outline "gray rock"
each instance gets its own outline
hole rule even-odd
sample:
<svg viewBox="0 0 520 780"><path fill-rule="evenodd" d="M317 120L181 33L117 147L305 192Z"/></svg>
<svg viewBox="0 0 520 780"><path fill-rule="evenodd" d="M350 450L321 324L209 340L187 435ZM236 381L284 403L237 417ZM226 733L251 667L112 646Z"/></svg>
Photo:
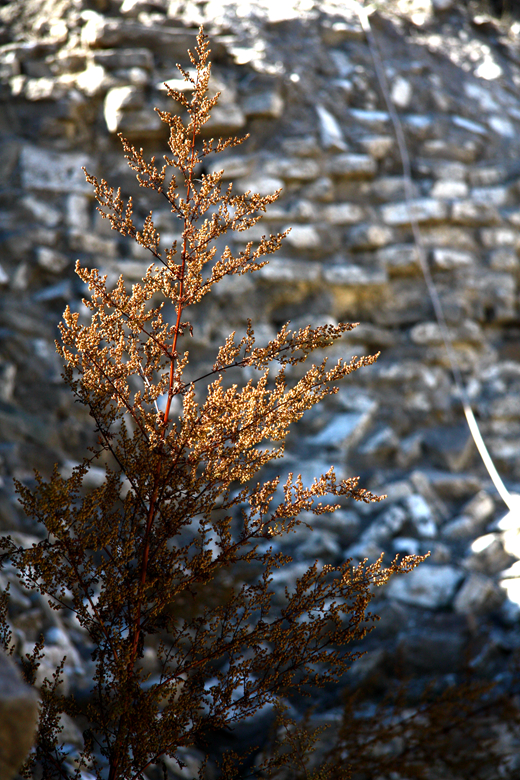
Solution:
<svg viewBox="0 0 520 780"><path fill-rule="evenodd" d="M424 198L411 201L410 204L406 203L401 203L389 204L382 207L381 212L382 219L387 225L394 226L402 226L410 224L411 212L418 223L444 221L447 217L447 207L442 201L434 198Z"/></svg>
<svg viewBox="0 0 520 780"><path fill-rule="evenodd" d="M411 516L414 525L420 538L426 539L430 539L437 536L437 528L434 516L432 510L423 496L417 493L407 497L404 502Z"/></svg>
<svg viewBox="0 0 520 780"><path fill-rule="evenodd" d="M446 270L463 269L475 266L476 257L473 253L457 249L447 248L436 248L431 252L433 268L442 271Z"/></svg>
<svg viewBox="0 0 520 780"><path fill-rule="evenodd" d="M393 231L388 227L375 224L364 223L355 225L347 234L347 243L352 249L359 250L368 250L377 249L391 243L394 237Z"/></svg>
<svg viewBox="0 0 520 780"><path fill-rule="evenodd" d="M463 563L467 569L489 575L495 574L506 568L511 562L511 554L505 550L502 535L498 533L490 533L476 538L472 543L468 554Z"/></svg>
<svg viewBox="0 0 520 780"><path fill-rule="evenodd" d="M450 565L440 565L436 566L429 563L423 563L406 575L399 575L391 579L386 589L386 595L390 598L394 598L405 603L429 609L439 609L449 606L453 600L458 586L464 577L463 572Z"/></svg>
<svg viewBox="0 0 520 780"><path fill-rule="evenodd" d="M371 156L376 160L382 160L388 157L395 147L395 139L389 135L372 135L361 138L360 143L361 147Z"/></svg>
<svg viewBox="0 0 520 780"><path fill-rule="evenodd" d="M355 445L362 437L368 428L372 419L372 414L370 410L347 413L338 413L334 418L321 432L309 440L313 445L327 448L342 447L350 447Z"/></svg>
<svg viewBox="0 0 520 780"><path fill-rule="evenodd" d="M464 614L484 614L499 608L505 598L505 594L492 579L481 574L472 573L466 580L456 595L453 606L456 612Z"/></svg>
<svg viewBox="0 0 520 780"><path fill-rule="evenodd" d="M451 211L451 217L454 222L469 226L479 226L500 224L501 219L496 207L492 204L484 203L480 201L464 200L453 204Z"/></svg>
<svg viewBox="0 0 520 780"><path fill-rule="evenodd" d="M341 152L346 151L347 147L339 124L333 114L320 105L316 105L316 111L318 115L321 141L323 148L329 151L336 152Z"/></svg>
<svg viewBox="0 0 520 780"><path fill-rule="evenodd" d="M351 203L335 203L322 208L321 217L327 223L335 225L350 225L359 223L365 217L365 211L361 206Z"/></svg>
<svg viewBox="0 0 520 780"><path fill-rule="evenodd" d="M337 155L330 159L327 165L327 171L331 176L352 179L372 179L375 175L377 171L377 166L375 161L371 156L367 155L345 153Z"/></svg>
<svg viewBox="0 0 520 780"><path fill-rule="evenodd" d="M378 286L387 283L387 277L384 270L376 268L368 268L357 265L336 265L332 266L324 267L323 276L326 282L332 285L339 285L349 287Z"/></svg>
<svg viewBox="0 0 520 780"><path fill-rule="evenodd" d="M301 250L314 250L320 247L321 243L321 239L319 233L313 225L293 225L289 234L286 239L287 244Z"/></svg>
<svg viewBox="0 0 520 780"><path fill-rule="evenodd" d="M83 166L92 171L93 165L91 157L83 153L67 152L61 152L25 145L22 149L20 158L22 185L29 190L55 191L53 192L68 194L72 192L91 194L91 186L86 182L82 167Z"/></svg>
<svg viewBox="0 0 520 780"><path fill-rule="evenodd" d="M420 270L417 249L414 244L396 244L378 250L377 257L380 263L387 269L389 276L407 276L417 274Z"/></svg>
<svg viewBox="0 0 520 780"><path fill-rule="evenodd" d="M439 428L426 431L424 438L426 447L436 465L447 468L453 472L460 471L468 466L474 454L474 444L468 428L464 425L447 428Z"/></svg>
<svg viewBox="0 0 520 780"><path fill-rule="evenodd" d="M245 99L241 102L241 108L244 114L249 118L277 119L282 115L284 108L284 102L277 88L271 88L247 95Z"/></svg>
<svg viewBox="0 0 520 780"><path fill-rule="evenodd" d="M32 746L36 731L38 709L37 704L37 697L35 691L23 682L21 676L13 662L2 652L0 652L0 777L7 780L13 777L25 759L27 754Z"/></svg>
<svg viewBox="0 0 520 780"><path fill-rule="evenodd" d="M304 559L313 562L317 559L326 563L335 563L341 554L341 548L335 533L330 530L321 529L320 531L307 532L305 541L297 547L297 554Z"/></svg>
<svg viewBox="0 0 520 780"><path fill-rule="evenodd" d="M404 667L403 674L444 674L462 670L465 659L466 638L462 630L442 630L429 627L426 631L409 631L400 635L398 645L399 658Z"/></svg>

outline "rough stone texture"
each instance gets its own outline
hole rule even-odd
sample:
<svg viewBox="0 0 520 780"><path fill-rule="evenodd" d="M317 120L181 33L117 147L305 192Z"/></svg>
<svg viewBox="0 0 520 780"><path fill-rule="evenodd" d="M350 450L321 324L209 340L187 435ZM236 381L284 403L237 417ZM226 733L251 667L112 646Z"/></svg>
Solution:
<svg viewBox="0 0 520 780"><path fill-rule="evenodd" d="M424 563L408 575L392 579L387 588L387 595L405 603L430 609L436 609L449 606L453 599L457 588L463 578L463 573L452 566L445 565L441 566L435 566L428 563Z"/></svg>
<svg viewBox="0 0 520 780"><path fill-rule="evenodd" d="M21 676L14 664L4 653L0 651L0 777L7 780L13 777L24 761L33 743L36 729L37 713L37 698L35 692L21 680Z"/></svg>

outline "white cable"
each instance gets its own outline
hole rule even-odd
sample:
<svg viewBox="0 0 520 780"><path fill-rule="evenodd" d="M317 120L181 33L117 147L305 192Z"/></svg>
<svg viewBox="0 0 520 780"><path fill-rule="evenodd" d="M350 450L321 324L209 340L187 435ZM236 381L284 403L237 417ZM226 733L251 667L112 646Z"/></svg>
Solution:
<svg viewBox="0 0 520 780"><path fill-rule="evenodd" d="M423 273L431 299L457 389L471 434L483 462L498 493L511 512L518 512L520 508L520 497L509 492L498 472L483 439L472 409L463 381L460 369L453 348L447 324L440 299L431 274L422 237L412 203L414 195L410 160L401 122L389 93L387 81L378 47L370 22L367 10L356 0L343 0L346 4L352 7L358 14L363 30L366 35L378 80L395 132L403 169L405 188L405 198L408 208L411 225L419 263Z"/></svg>

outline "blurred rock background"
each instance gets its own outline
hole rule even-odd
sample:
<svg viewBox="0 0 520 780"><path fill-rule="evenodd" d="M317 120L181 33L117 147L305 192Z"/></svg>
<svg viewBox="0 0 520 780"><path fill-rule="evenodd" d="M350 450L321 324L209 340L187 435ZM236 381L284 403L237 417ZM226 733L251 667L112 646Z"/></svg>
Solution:
<svg viewBox="0 0 520 780"><path fill-rule="evenodd" d="M383 621L363 646L372 650L351 672L350 685L381 690L394 678L454 680L462 675L493 680L514 694L519 683L511 666L520 647L520 517L508 515L481 462L464 419L412 237L399 152L364 32L355 9L341 0L200 0L14 0L0 5L0 531L29 544L41 532L19 512L11 479L33 480L33 467L47 475L55 461L65 471L81 460L93 438L91 422L62 381L54 341L65 304L80 311L85 290L73 271L76 257L116 280L121 272L129 282L140 279L151 261L141 248L124 242L98 214L80 166L133 194L143 217L152 207L165 244L181 232L169 213L140 190L121 156L118 131L160 158L166 147L165 129L152 107L170 108L162 82L180 79L174 63L190 66L186 55L202 22L212 41L213 89L223 92L207 135L251 134L247 143L214 162L240 191L284 192L259 226L232 239L234 248L267 232L293 227L282 251L258 274L223 281L193 314L192 369L200 374L225 336L252 316L259 341L266 340L289 318L295 326L343 320L361 323L336 349L337 356L382 352L376 365L354 375L337 396L308 415L291 435L284 467L309 479L334 465L341 476L361 475L362 485L389 496L381 505L346 505L331 518L317 518L313 535L292 536L282 548L294 555L294 575L318 557L323 563L432 551L429 560L407 577L392 582L374 606ZM415 211L473 409L500 474L512 492L520 492L520 3L440 0L384 0L370 17L412 160ZM48 648L40 679L67 653L65 689L79 695L89 687L90 653L73 621L51 610L43 599L18 587L11 571L0 572L0 587L11 581L11 620L16 654L24 655L43 631ZM503 777L519 777L516 735L495 761ZM69 724L71 746L82 739L76 725ZM339 692L329 692L329 711L340 705ZM104 474L91 471L92 484Z"/></svg>

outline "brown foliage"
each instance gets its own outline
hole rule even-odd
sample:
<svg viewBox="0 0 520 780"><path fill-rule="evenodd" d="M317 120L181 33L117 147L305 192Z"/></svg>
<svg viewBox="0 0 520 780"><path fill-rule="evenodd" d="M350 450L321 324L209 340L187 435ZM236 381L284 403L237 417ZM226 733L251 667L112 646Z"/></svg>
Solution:
<svg viewBox="0 0 520 780"><path fill-rule="evenodd" d="M164 248L150 212L140 230L134 222L132 200L87 172L102 214L122 236L129 236L150 252L152 262L141 282L129 289L122 275L113 290L97 269L76 265L76 272L90 289L88 325L67 306L57 348L65 363L65 380L95 421L99 443L67 479L56 468L48 483L38 475L35 490L17 484L24 510L45 528L45 539L28 550L8 538L0 543L23 584L42 593L54 609L73 611L96 663L93 690L84 708L58 694L60 671L42 687L41 724L35 757L47 779L68 776L58 722L60 711L81 716L88 725L83 752L72 773L77 780L86 768L101 780L137 780L166 756L176 759L179 748L199 743L210 730L230 727L296 689L336 681L357 656L347 645L365 635L372 616L366 612L374 587L384 584L393 573L409 571L420 559L409 557L384 569L381 560L371 565L312 566L280 603L273 604L272 573L291 559L273 551L267 541L295 530L301 511L334 512L338 505L320 499L346 497L365 502L381 500L358 486L357 479L337 480L332 468L308 486L291 474L277 500L278 480L253 482L261 467L282 456L289 426L336 388L337 382L376 358L317 363L291 381L291 368L306 361L312 352L330 345L355 326L348 324L291 330L288 323L267 346L257 348L251 322L240 339L232 333L218 351L210 374L186 381L191 327L185 315L225 276L257 271L280 246L284 234L270 235L234 256L229 246L217 257L215 240L229 231L243 231L255 224L278 195L234 194L232 185L222 191L222 172L196 174L204 158L242 142L237 139L200 142L198 136L218 98L206 97L210 73L208 41L201 31L192 61L197 75L183 74L194 90L190 101L180 91L167 90L188 118L160 110L159 115L169 129L169 151L160 167L121 137L125 156L140 185L167 200L174 220L181 224L182 241ZM147 646L156 648L162 672L152 685L139 663ZM90 465L106 464L105 483L89 492L82 486ZM241 384L226 384L227 375L247 367L259 376ZM176 308L173 325L164 321L162 311L165 301ZM182 413L173 416L173 399L182 401ZM219 582L220 598L208 598Z"/></svg>

